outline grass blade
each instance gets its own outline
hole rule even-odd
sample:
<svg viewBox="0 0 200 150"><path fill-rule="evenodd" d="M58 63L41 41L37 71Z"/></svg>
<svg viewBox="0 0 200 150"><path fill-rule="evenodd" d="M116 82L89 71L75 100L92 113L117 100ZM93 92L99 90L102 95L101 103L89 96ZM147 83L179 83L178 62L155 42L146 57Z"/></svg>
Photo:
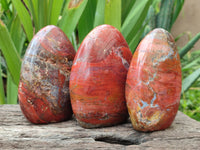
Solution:
<svg viewBox="0 0 200 150"><path fill-rule="evenodd" d="M63 0L55 0L57 1L53 0L49 0L52 1L52 6L50 20L50 24L55 25L57 25L59 15L60 15L63 3Z"/></svg>
<svg viewBox="0 0 200 150"><path fill-rule="evenodd" d="M124 22L123 26L122 27L122 33L127 41L130 47L130 43L139 30L142 26L143 23L145 19L149 8L152 3L152 0L148 0L140 1L138 0L132 8L129 14Z"/></svg>
<svg viewBox="0 0 200 150"><path fill-rule="evenodd" d="M148 20L149 18L148 24L151 30L152 29L156 28L156 16L155 11L152 5L149 7L149 8L147 16Z"/></svg>
<svg viewBox="0 0 200 150"><path fill-rule="evenodd" d="M14 6L17 11L21 22L24 28L26 34L29 41L31 41L31 40L33 36L33 28L31 18L28 12L23 4L20 0L12 0L12 2L14 5Z"/></svg>
<svg viewBox="0 0 200 150"><path fill-rule="evenodd" d="M107 24L111 25L115 27L120 31L121 31L121 0L106 0L105 9L105 19L104 17L105 24Z"/></svg>
<svg viewBox="0 0 200 150"><path fill-rule="evenodd" d="M63 30L68 37L72 37L71 36L74 30L75 29L78 22L82 13L84 10L88 1L89 0L68 0L68 1L64 9L63 15L59 23L59 27Z"/></svg>
<svg viewBox="0 0 200 150"><path fill-rule="evenodd" d="M78 25L78 32L79 42L80 44L85 37L93 28L94 17L96 8L96 0L88 0L88 2L80 18Z"/></svg>
<svg viewBox="0 0 200 150"><path fill-rule="evenodd" d="M179 52L180 56L180 58L184 58L183 57L194 45L200 38L200 33L198 33L195 37L190 40Z"/></svg>
<svg viewBox="0 0 200 150"><path fill-rule="evenodd" d="M174 0L162 0L161 3L160 11L157 17L157 27L167 29L165 30L170 31L170 27L172 26L171 20L172 20L173 9L174 5Z"/></svg>
<svg viewBox="0 0 200 150"><path fill-rule="evenodd" d="M173 25L177 18L180 12L181 11L184 4L184 0L176 0L175 3L175 8L174 12L172 16L172 22L171 20L172 23L170 24ZM172 27L173 26L171 26L171 27Z"/></svg>
<svg viewBox="0 0 200 150"><path fill-rule="evenodd" d="M36 18L38 24L38 11L39 13L38 7L38 3L41 1L37 0L32 0L33 5Z"/></svg>
<svg viewBox="0 0 200 150"><path fill-rule="evenodd" d="M47 13L46 11L47 15L47 20L46 25L49 25L50 24L51 16L52 13L51 13L53 5L53 1L55 0L48 0L47 4L46 2L47 6Z"/></svg>
<svg viewBox="0 0 200 150"><path fill-rule="evenodd" d="M141 38L142 33L144 32L145 26L143 26L137 33L134 37L129 44L129 48L130 47L132 53L134 53Z"/></svg>
<svg viewBox="0 0 200 150"><path fill-rule="evenodd" d="M39 30L45 26L47 25L48 15L47 9L48 3L47 5L47 0L43 0L39 2L38 5L38 22Z"/></svg>
<svg viewBox="0 0 200 150"><path fill-rule="evenodd" d="M192 62L188 63L186 63L188 64L183 67L182 68L182 72L190 69L195 65L198 64L199 60L199 57L198 59L194 59Z"/></svg>
<svg viewBox="0 0 200 150"><path fill-rule="evenodd" d="M23 46L24 43L26 38L22 28L21 27L20 21L18 15L13 19L13 21L11 26L10 35L11 33L11 37L14 43L17 50L18 50L18 54L21 55L21 53ZM7 103L10 104L17 104L18 87L15 85L13 81L9 72L7 74Z"/></svg>
<svg viewBox="0 0 200 150"><path fill-rule="evenodd" d="M200 68L198 69L191 74L182 81L182 94L188 90L191 86L200 76Z"/></svg>
<svg viewBox="0 0 200 150"><path fill-rule="evenodd" d="M32 0L27 0L27 2L25 3L27 3L32 16L32 18L34 22L35 31L36 33L39 29L38 22L38 17L36 16L36 12L37 8L34 8L38 6L34 5L35 3L34 4Z"/></svg>
<svg viewBox="0 0 200 150"><path fill-rule="evenodd" d="M98 0L97 3L95 15L93 28L94 27L95 27L99 25L104 24L104 18L105 4L106 0Z"/></svg>
<svg viewBox="0 0 200 150"><path fill-rule="evenodd" d="M18 89L19 88L15 85L17 84L14 84L12 79L9 73L7 75L7 104L17 104Z"/></svg>
<svg viewBox="0 0 200 150"><path fill-rule="evenodd" d="M76 52L78 50L77 39L76 41L76 36L75 32L73 32L71 38L72 43L75 50Z"/></svg>
<svg viewBox="0 0 200 150"><path fill-rule="evenodd" d="M0 104L5 104L5 96L4 92L5 94L4 90L4 86L2 78L2 74L1 63L1 56L0 58Z"/></svg>
<svg viewBox="0 0 200 150"><path fill-rule="evenodd" d="M6 27L0 19L0 47L5 59L7 63L8 69L16 85L18 85L20 76L20 73L21 61L14 44L8 31Z"/></svg>
<svg viewBox="0 0 200 150"><path fill-rule="evenodd" d="M0 0L0 3L3 9L6 11L10 8L9 7L7 0Z"/></svg>
<svg viewBox="0 0 200 150"><path fill-rule="evenodd" d="M137 0L122 0L122 17L121 15L122 19L121 18L122 22L121 21L122 25L124 21L128 15L131 9L136 1Z"/></svg>
<svg viewBox="0 0 200 150"><path fill-rule="evenodd" d="M17 51L19 55L20 56L21 56L21 52L23 47L23 45L25 41L26 37L22 28L21 29L21 25L20 20L18 15L16 15L12 22L10 31L11 37L15 45Z"/></svg>

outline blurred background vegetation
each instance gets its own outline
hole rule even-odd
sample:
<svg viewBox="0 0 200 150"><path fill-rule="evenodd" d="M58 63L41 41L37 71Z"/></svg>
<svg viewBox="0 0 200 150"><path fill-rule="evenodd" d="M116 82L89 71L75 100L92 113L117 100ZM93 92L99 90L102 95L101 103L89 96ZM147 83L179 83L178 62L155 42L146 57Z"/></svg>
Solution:
<svg viewBox="0 0 200 150"><path fill-rule="evenodd" d="M62 29L70 39L73 44L75 49L77 50L84 37L95 27L102 24L109 24L114 26L121 31L133 53L139 42L147 33L155 28L160 27L170 31L180 12L184 4L184 0L39 0L0 0L0 104L18 104L17 94L20 72L21 62L27 47L32 38L40 29L49 24L56 25ZM199 121L200 121L200 58L199 60L200 50L196 50L192 52L190 50L199 39L200 37L200 32L194 37L183 47L178 47L179 53L181 57L182 69L182 88L180 110L191 117ZM174 39L177 41L184 34L182 34Z"/></svg>

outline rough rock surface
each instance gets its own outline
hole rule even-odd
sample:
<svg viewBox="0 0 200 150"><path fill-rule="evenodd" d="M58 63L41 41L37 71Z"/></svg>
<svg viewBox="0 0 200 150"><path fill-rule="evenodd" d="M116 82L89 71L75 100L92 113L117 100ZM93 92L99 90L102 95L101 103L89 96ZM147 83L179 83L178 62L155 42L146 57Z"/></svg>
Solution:
<svg viewBox="0 0 200 150"><path fill-rule="evenodd" d="M157 131L148 133L138 132L133 129L130 121L124 124L119 125L111 127L102 128L94 129L85 129L79 126L75 120L71 120L64 122L45 125L36 125L29 123L21 113L19 105L0 105L0 149L66 149L70 149L83 150L87 149L91 150L96 149L110 149L108 150L123 149L129 150L136 149L151 149L155 150L166 149L199 149L200 145L200 123L188 117L179 111L171 127L165 130L161 131Z"/></svg>

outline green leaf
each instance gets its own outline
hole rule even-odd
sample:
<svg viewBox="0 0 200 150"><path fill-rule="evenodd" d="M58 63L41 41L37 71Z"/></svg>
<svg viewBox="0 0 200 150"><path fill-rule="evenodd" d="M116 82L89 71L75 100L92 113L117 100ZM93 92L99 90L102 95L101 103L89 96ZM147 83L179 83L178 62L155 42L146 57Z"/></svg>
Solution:
<svg viewBox="0 0 200 150"><path fill-rule="evenodd" d="M181 58L189 51L200 38L200 31L196 36L189 41L183 48L179 51L180 57Z"/></svg>
<svg viewBox="0 0 200 150"><path fill-rule="evenodd" d="M155 28L156 28L156 16L155 11L152 5L149 7L149 8L148 12L147 17L149 20L148 19L148 24L151 30Z"/></svg>
<svg viewBox="0 0 200 150"><path fill-rule="evenodd" d="M18 15L14 18L14 19L12 23L10 32L11 36L12 39L14 43L17 50L18 50L18 54L21 55L21 53L23 46L24 43L26 38L22 28L21 27L20 21ZM13 79L12 79L10 74L8 71L7 76L7 103L10 104L17 104L18 87L16 85L13 81Z"/></svg>
<svg viewBox="0 0 200 150"><path fill-rule="evenodd" d="M7 1L8 0L0 0L0 3L5 11L7 11L9 9L9 5Z"/></svg>
<svg viewBox="0 0 200 150"><path fill-rule="evenodd" d="M179 14L180 14L180 10L181 11L184 4L184 0L175 0L175 8L174 12L172 16L171 26L172 28L172 26L176 20Z"/></svg>
<svg viewBox="0 0 200 150"><path fill-rule="evenodd" d="M80 44L85 37L93 28L94 17L96 8L96 0L88 0L88 2L79 20L78 27L78 34L79 38L79 42Z"/></svg>
<svg viewBox="0 0 200 150"><path fill-rule="evenodd" d="M20 73L21 61L14 44L8 31L6 27L0 19L0 47L6 61L8 68L9 71L16 85L18 85L20 76Z"/></svg>
<svg viewBox="0 0 200 150"><path fill-rule="evenodd" d="M137 33L134 37L129 44L129 46L131 50L132 53L134 53L138 45L141 38L142 33L144 32L145 26L143 26Z"/></svg>
<svg viewBox="0 0 200 150"><path fill-rule="evenodd" d="M104 17L105 24L107 24L111 25L115 27L120 31L121 31L121 0L106 0L105 9L105 19Z"/></svg>
<svg viewBox="0 0 200 150"><path fill-rule="evenodd" d="M38 4L38 22L39 30L45 26L47 25L47 21L49 16L48 14L48 10L47 6L48 8L48 4L47 0L41 0Z"/></svg>
<svg viewBox="0 0 200 150"><path fill-rule="evenodd" d="M104 24L104 18L105 4L106 0L98 0L97 3L95 16L94 21L94 27L98 26L102 24Z"/></svg>
<svg viewBox="0 0 200 150"><path fill-rule="evenodd" d="M13 41L20 57L21 53L22 50L23 46L23 45L25 41L26 37L24 33L23 28L21 28L21 25L20 20L18 15L16 15L12 22L10 31L11 37Z"/></svg>
<svg viewBox="0 0 200 150"><path fill-rule="evenodd" d="M174 0L162 0L161 3L160 11L157 17L157 27L167 29L165 30L170 31L170 27L172 26L172 23L171 23L173 11L174 5Z"/></svg>
<svg viewBox="0 0 200 150"><path fill-rule="evenodd" d="M63 3L63 0L49 0L52 1L52 6L50 20L50 24L55 25L57 25L58 19L61 12L62 7Z"/></svg>
<svg viewBox="0 0 200 150"><path fill-rule="evenodd" d="M124 21L128 15L130 11L134 4L135 4L136 0L122 0L122 17L121 15L122 19L121 18L122 22L121 21L122 25Z"/></svg>
<svg viewBox="0 0 200 150"><path fill-rule="evenodd" d="M38 9L38 5L40 1L41 0L32 0L33 5L35 14L35 16L38 24L38 14L39 10Z"/></svg>
<svg viewBox="0 0 200 150"><path fill-rule="evenodd" d="M148 10L150 5L152 4L152 0L142 0L144 1L137 0L135 4L132 8L129 14L126 18L122 27L122 33L130 46L130 43L134 38L139 30L141 28L144 21L147 15Z"/></svg>
<svg viewBox="0 0 200 150"><path fill-rule="evenodd" d="M187 39L191 39L191 35L192 37L191 32L184 32L180 33L175 39L175 43L176 42L183 36L185 35L189 38Z"/></svg>
<svg viewBox="0 0 200 150"><path fill-rule="evenodd" d="M9 73L7 75L7 104L17 104L17 100L18 90L18 86L17 88L16 84L14 84L12 79Z"/></svg>
<svg viewBox="0 0 200 150"><path fill-rule="evenodd" d="M25 0L28 2L26 2L29 7L29 9L31 13L34 23L35 28L35 32L37 32L39 30L38 21L38 15L37 17L38 13L36 15L36 11L39 9L37 7L39 6L35 5L39 3L36 3L39 1L37 0L33 0L35 1L29 0Z"/></svg>
<svg viewBox="0 0 200 150"><path fill-rule="evenodd" d="M5 94L4 90L4 86L2 78L2 74L1 63L1 56L0 58L0 104L5 104L5 96L4 92Z"/></svg>
<svg viewBox="0 0 200 150"><path fill-rule="evenodd" d="M73 32L71 38L72 43L75 50L76 52L78 48L76 37L76 36L75 32Z"/></svg>
<svg viewBox="0 0 200 150"><path fill-rule="evenodd" d="M192 62L188 63L187 62L187 66L186 64L183 68L182 66L182 71L185 71L192 68L192 66L196 65L196 63L197 65L199 61L199 57L198 59L194 59Z"/></svg>
<svg viewBox="0 0 200 150"><path fill-rule="evenodd" d="M52 13L50 12L52 12L53 2L55 0L48 0L47 4L46 2L47 6L47 13L46 11L47 15L47 20L46 25L49 25L50 23Z"/></svg>
<svg viewBox="0 0 200 150"><path fill-rule="evenodd" d="M64 9L63 15L58 25L65 33L68 37L72 37L71 36L74 30L75 29L78 22L82 13L84 10L88 1L89 0L68 0L68 1Z"/></svg>
<svg viewBox="0 0 200 150"><path fill-rule="evenodd" d="M31 18L28 12L23 4L20 0L12 0L13 5L14 3L15 8L17 11L21 22L24 28L26 34L29 41L31 41L31 40L33 36L33 28Z"/></svg>
<svg viewBox="0 0 200 150"><path fill-rule="evenodd" d="M191 74L182 81L182 94L188 90L191 86L200 76L200 68L198 69Z"/></svg>
<svg viewBox="0 0 200 150"><path fill-rule="evenodd" d="M151 27L148 25L145 26L141 39L142 37L142 39L151 31Z"/></svg>

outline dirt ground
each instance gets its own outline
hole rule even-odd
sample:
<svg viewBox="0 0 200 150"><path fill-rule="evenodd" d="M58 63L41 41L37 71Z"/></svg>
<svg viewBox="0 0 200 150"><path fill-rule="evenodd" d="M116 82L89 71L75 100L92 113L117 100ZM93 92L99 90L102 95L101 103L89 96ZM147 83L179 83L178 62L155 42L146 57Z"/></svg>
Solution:
<svg viewBox="0 0 200 150"><path fill-rule="evenodd" d="M199 31L200 33L200 0L185 0L185 2L183 8L176 21L174 25L173 26L171 31L174 37L176 37L180 34L185 32L190 33L193 38ZM189 41L189 38L188 34L186 34L180 38L177 42L177 46L182 47ZM194 50L200 50L200 39L195 45L193 49Z"/></svg>

